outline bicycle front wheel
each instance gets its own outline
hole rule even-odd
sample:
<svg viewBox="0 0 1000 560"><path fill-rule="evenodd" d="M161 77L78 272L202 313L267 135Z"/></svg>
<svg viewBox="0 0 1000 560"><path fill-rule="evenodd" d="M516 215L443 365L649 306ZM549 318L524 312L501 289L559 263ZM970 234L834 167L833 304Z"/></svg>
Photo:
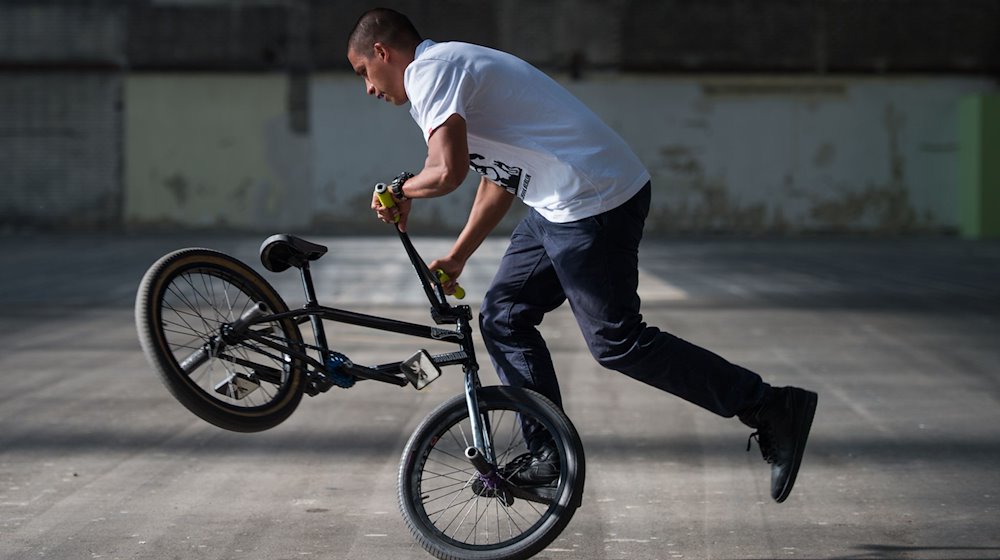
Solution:
<svg viewBox="0 0 1000 560"><path fill-rule="evenodd" d="M290 319L252 324L247 335L234 335L226 330L259 303L271 314L287 311L286 303L262 277L242 262L223 253L207 249L184 249L166 255L151 266L143 278L137 295L135 311L137 331L144 353L174 397L197 416L221 428L241 432L254 432L268 429L284 421L295 409L302 398L304 364L301 360L261 343L262 339L284 348L302 348L302 337L296 323Z"/></svg>
<svg viewBox="0 0 1000 560"><path fill-rule="evenodd" d="M559 474L557 481L542 488L519 488L505 481L506 490L491 490L484 485L484 480L466 457L465 452L474 443L465 396L460 395L446 402L424 419L410 439L403 454L399 476L399 497L401 510L411 531L421 545L434 556L447 560L513 560L531 557L550 544L567 525L581 502L585 473L584 453L578 434L566 415L549 400L532 391L512 387L496 386L477 390L480 411L492 443L492 456L499 471L530 450L528 440L543 440L558 450Z"/></svg>

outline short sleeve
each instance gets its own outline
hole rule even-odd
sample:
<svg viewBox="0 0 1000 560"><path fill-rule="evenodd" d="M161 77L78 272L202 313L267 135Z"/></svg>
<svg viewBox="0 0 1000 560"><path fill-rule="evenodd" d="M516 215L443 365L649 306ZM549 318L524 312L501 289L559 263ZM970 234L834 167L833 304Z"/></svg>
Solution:
<svg viewBox="0 0 1000 560"><path fill-rule="evenodd" d="M472 76L464 69L449 61L433 59L415 61L406 69L404 85L409 99L412 105L411 114L420 127L426 140L436 128L440 126L453 114L457 114L465 118L474 89Z"/></svg>

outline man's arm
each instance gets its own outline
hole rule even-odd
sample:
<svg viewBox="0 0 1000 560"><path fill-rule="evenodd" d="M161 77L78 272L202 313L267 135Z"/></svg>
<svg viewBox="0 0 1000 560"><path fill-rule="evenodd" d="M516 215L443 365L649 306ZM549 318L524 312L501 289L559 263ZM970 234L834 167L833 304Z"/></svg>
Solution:
<svg viewBox="0 0 1000 560"><path fill-rule="evenodd" d="M428 154L422 171L406 182L403 188L404 195L408 198L432 198L446 195L459 187L464 180L469 170L469 159L466 122L459 114L453 114L443 124L433 131L428 141Z"/></svg>
<svg viewBox="0 0 1000 560"><path fill-rule="evenodd" d="M469 161L466 122L459 114L452 114L442 125L435 129L428 140L428 155L423 169L407 181L403 187L403 194L407 199L440 197L450 193L460 186L468 172ZM383 221L390 222L399 214L399 229L405 232L407 219L411 206L409 200L405 200L391 209L383 209L373 196L372 207Z"/></svg>
<svg viewBox="0 0 1000 560"><path fill-rule="evenodd" d="M460 234L448 256L437 260L429 264L432 270L439 268L445 271L452 281L445 285L446 293L452 293L455 279L459 277L467 261L504 217L511 206L515 196L502 187L484 177L481 181L466 225Z"/></svg>

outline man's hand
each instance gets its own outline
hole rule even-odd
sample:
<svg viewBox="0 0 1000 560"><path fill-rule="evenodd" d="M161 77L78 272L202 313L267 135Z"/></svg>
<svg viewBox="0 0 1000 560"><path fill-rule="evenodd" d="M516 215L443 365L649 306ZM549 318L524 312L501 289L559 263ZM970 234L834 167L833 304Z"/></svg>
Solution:
<svg viewBox="0 0 1000 560"><path fill-rule="evenodd" d="M463 270L466 262L455 257L448 256L434 261L428 266L431 271L439 269L443 270L449 277L448 281L442 284L443 289L447 295L454 295L457 281Z"/></svg>
<svg viewBox="0 0 1000 560"><path fill-rule="evenodd" d="M401 232L405 232L407 220L412 206L412 200L407 199L402 201L394 198L394 206L390 208L385 208L379 201L377 196L373 193L371 208L375 211L379 219L386 223L395 223ZM396 221L398 216L398 222Z"/></svg>

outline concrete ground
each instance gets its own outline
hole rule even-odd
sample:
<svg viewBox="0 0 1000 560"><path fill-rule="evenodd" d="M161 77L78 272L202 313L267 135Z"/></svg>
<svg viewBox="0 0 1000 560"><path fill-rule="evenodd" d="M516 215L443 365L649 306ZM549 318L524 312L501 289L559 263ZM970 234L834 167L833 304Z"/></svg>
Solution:
<svg viewBox="0 0 1000 560"><path fill-rule="evenodd" d="M865 239L647 240L642 253L642 291L646 320L761 373L770 383L806 386L820 393L819 411L798 483L787 503L774 504L768 494L768 471L756 449L744 453L748 429L595 365L567 309L559 309L542 324L561 373L567 411L583 436L589 470L584 504L560 538L538 558L721 559L957 559L1000 558L1000 244L947 239ZM461 372L451 370L423 392L372 383L307 399L287 422L268 432L250 435L224 432L190 415L160 385L137 346L132 308L135 289L145 268L163 252L184 246L209 244L257 265L258 237L107 235L10 235L0 238L0 496L0 558L11 560L46 558L323 559L429 558L407 532L396 506L395 480L401 448L417 422L437 404L460 391ZM314 270L324 303L417 321L426 315L398 244L390 234L383 238L319 238L332 249ZM388 341L379 334L341 326L329 328L337 347L360 364L405 358L421 341ZM489 240L462 278L473 302L485 291L505 240ZM292 305L302 302L296 276L267 274ZM447 240L417 239L418 247L429 260L447 247ZM400 356L385 356L385 348L400 348Z"/></svg>

